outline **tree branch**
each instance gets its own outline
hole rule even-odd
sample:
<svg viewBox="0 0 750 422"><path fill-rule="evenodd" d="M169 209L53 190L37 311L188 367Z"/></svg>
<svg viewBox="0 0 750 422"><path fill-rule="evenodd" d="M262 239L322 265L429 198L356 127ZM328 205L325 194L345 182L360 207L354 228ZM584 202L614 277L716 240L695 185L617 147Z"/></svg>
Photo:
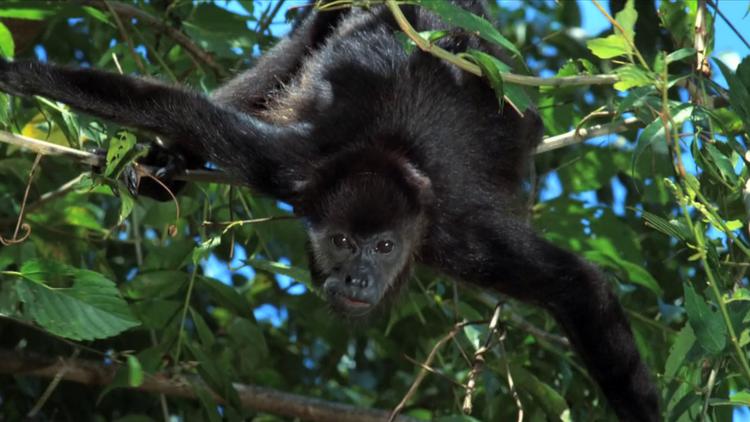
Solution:
<svg viewBox="0 0 750 422"><path fill-rule="evenodd" d="M265 387L235 383L234 387L244 408L292 418L299 418L307 421L372 422L380 422L388 418L389 412L377 409L365 409L345 404L283 392ZM29 352L22 352L0 349L0 373L48 378L59 376L63 380L89 385L107 385L112 384L118 365L106 365L90 360L70 358L51 357ZM139 391L159 393L171 396L193 399L197 398L193 385L198 385L210 392L210 388L197 378L185 376L176 376L166 373L158 373L145 378L142 386L130 388ZM402 422L417 422L412 417L400 416L396 420ZM223 399L211 391L213 399L220 403L225 403Z"/></svg>
<svg viewBox="0 0 750 422"><path fill-rule="evenodd" d="M616 133L619 133L642 126L640 122L637 118L631 117L618 122L596 125L586 128L575 129L565 133L545 138L534 152L537 154L550 151L579 143L594 137Z"/></svg>
<svg viewBox="0 0 750 422"><path fill-rule="evenodd" d="M102 167L106 164L104 157L94 153L80 150L8 132L4 131L0 131L0 142L2 142L30 150L42 155L63 156L73 159L81 163L97 167ZM242 185L243 183L237 180L232 179L225 172L210 170L188 170L183 173L175 176L175 180L189 181L194 182L208 182L226 184ZM141 164L141 168L148 170L152 168Z"/></svg>
<svg viewBox="0 0 750 422"><path fill-rule="evenodd" d="M473 63L436 45L423 37L408 21L395 0L384 0L387 6L391 12L399 27L416 45L419 49L433 55L477 76L482 76L482 71L480 67ZM500 75L505 82L529 86L551 86L555 87L564 86L593 85L612 85L620 79L617 75L591 75L545 78L503 72Z"/></svg>
<svg viewBox="0 0 750 422"><path fill-rule="evenodd" d="M28 149L42 155L65 156L73 159L83 164L99 167L106 165L104 157L97 154L60 145L0 130L0 142ZM640 126L640 122L635 118L627 118L622 121L572 130L563 134L545 138L536 149L535 153L543 153L582 142L590 138L607 134L623 132ZM211 170L188 170L183 173L175 176L175 180L240 185L244 185L247 183L232 178L227 174L221 171ZM149 170L148 166L141 165L140 166Z"/></svg>

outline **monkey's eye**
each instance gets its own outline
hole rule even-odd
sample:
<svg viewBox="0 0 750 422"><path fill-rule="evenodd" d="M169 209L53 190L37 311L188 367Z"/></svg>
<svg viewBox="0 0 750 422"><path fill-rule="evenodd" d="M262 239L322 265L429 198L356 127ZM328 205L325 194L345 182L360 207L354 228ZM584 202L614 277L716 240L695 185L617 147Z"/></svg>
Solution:
<svg viewBox="0 0 750 422"><path fill-rule="evenodd" d="M376 245L375 251L382 254L387 254L391 252L394 246L394 245L393 241L389 240L380 240Z"/></svg>
<svg viewBox="0 0 750 422"><path fill-rule="evenodd" d="M341 249L346 248L351 248L352 246L350 239L345 235L340 233L332 236L331 239L332 242L336 247Z"/></svg>

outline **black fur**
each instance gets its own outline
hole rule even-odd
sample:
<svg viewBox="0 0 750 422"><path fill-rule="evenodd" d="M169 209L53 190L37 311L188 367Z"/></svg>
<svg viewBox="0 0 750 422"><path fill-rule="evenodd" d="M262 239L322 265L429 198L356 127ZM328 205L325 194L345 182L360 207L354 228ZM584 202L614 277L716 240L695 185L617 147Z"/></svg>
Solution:
<svg viewBox="0 0 750 422"><path fill-rule="evenodd" d="M296 30L250 70L234 78L208 98L194 92L148 80L87 69L76 70L28 61L0 62L0 89L13 94L46 96L108 120L152 132L172 142L172 148L216 163L261 192L289 202L310 221L313 275L325 288L336 309L358 317L392 296L408 276L410 264L415 260L438 268L451 275L542 306L556 317L622 421L655 421L659 419L657 392L636 348L626 318L612 290L600 272L576 256L544 241L528 227L515 198L529 154L541 137L541 122L533 111L523 118L507 107L499 112L496 98L484 81L418 50L408 55L393 35L396 27L386 8L309 14ZM498 53L474 36L455 30L439 44L452 52L475 48ZM402 8L418 31L447 27L436 16L416 7ZM372 252L389 235L398 245L390 254ZM344 247L333 246L329 240L342 232L353 240ZM478 14L484 13L478 2L467 0L457 2Z"/></svg>

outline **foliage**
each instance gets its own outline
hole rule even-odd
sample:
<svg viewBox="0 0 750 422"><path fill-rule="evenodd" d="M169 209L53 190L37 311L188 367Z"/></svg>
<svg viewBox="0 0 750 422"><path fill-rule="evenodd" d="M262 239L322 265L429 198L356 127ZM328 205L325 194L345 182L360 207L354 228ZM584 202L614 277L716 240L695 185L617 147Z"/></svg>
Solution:
<svg viewBox="0 0 750 422"><path fill-rule="evenodd" d="M503 347L492 347L477 382L472 416L480 420L514 420L518 410L507 380L513 379L527 420L611 420L607 406L572 351L557 341L559 333L551 317L538 309L465 286L423 267L419 269L397 309L370 325L351 327L332 318L311 288L306 270L305 239L300 222L289 217L289 207L245 190L217 184L190 184L174 203L130 198L115 176L140 153L134 141L148 142L148 136L101 122L44 99L24 100L0 94L0 120L5 130L76 148L108 150L106 168L95 174L63 157L41 159L26 202L22 201L35 158L27 151L0 143L0 233L8 245L0 248L0 347L69 357L74 349L89 359L123 364L114 384L105 389L74 384L55 389L41 411L44 418L58 420L149 420L163 417L158 396L119 387L139 387L151 374L167 369L199 376L228 403L221 407L202 389L197 401L167 397L167 412L187 418L281 420L276 416L241 409L232 382L254 384L364 407L394 408L409 388L427 355L458 321L487 320L500 298ZM433 0L421 4L492 42L514 45L533 73L565 76L615 74L620 78L615 85L539 87L532 90L549 136L634 115L643 128L537 156L532 193L534 225L551 241L586 257L609 273L629 316L638 344L660 387L665 421L730 420L732 406L750 404L750 370L747 353L750 340L749 231L750 58L735 69L713 58L714 80L696 69L695 18L705 18L707 54L712 55L714 14L700 10L694 1L659 2L659 13L650 2L628 2L610 17L614 29L588 41L575 34L581 18L577 3L531 0L525 8L509 9L501 2L492 6L493 25ZM27 57L42 53L52 61L155 76L208 92L234 70L248 67L276 41L275 24L283 19L275 2L240 2L228 10L222 2L128 1L160 23L114 16L112 8L57 2L3 2L0 7L0 55ZM429 374L407 404L404 413L424 420L474 420L460 414L473 354L489 336L487 324L466 325L438 351L432 365L441 375ZM40 379L1 375L0 413L15 421L27 413L47 387ZM509 69L477 52L468 52L502 95L520 88L498 78ZM180 30L209 60L176 41L164 27ZM651 16L658 16L659 26L638 25ZM23 208L26 227L16 227Z"/></svg>

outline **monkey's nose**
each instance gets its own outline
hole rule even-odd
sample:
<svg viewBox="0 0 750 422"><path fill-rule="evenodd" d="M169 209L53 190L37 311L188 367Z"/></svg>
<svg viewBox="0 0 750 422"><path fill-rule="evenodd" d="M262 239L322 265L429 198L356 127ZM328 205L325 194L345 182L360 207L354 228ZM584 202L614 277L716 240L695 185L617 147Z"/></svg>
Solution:
<svg viewBox="0 0 750 422"><path fill-rule="evenodd" d="M345 278L345 283L352 286L362 288L366 288L369 286L369 282L367 278L353 277L349 275L348 274Z"/></svg>

